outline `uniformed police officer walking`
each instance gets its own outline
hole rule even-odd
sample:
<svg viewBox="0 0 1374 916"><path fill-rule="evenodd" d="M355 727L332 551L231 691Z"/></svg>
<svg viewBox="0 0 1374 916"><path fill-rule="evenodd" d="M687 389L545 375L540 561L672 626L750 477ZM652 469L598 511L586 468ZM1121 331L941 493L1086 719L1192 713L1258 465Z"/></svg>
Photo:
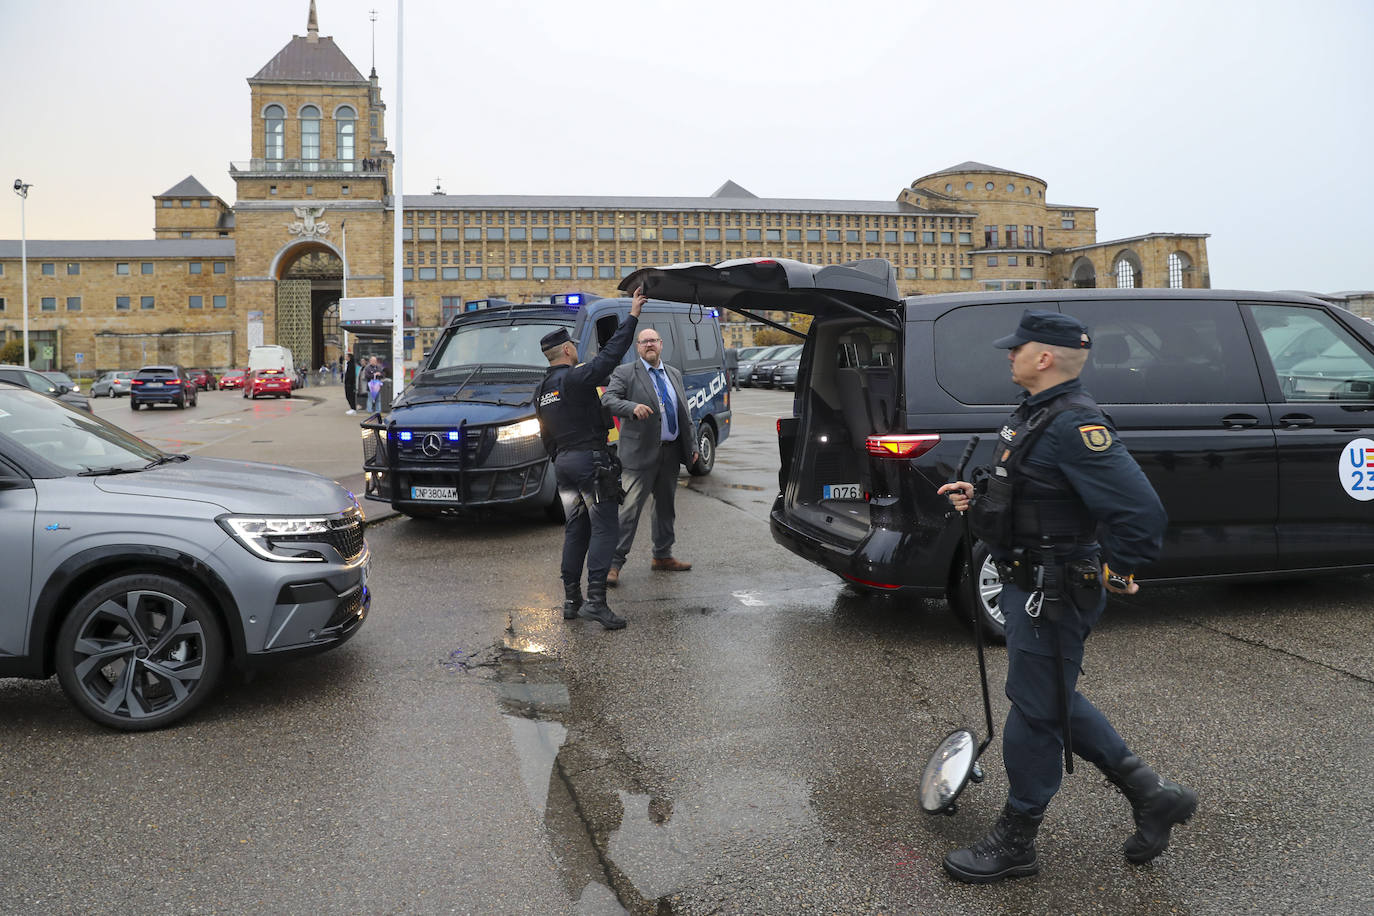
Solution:
<svg viewBox="0 0 1374 916"><path fill-rule="evenodd" d="M567 520L560 572L565 590L563 618L569 620L579 616L600 622L606 629L622 629L627 622L612 611L606 603L606 581L618 535L618 510L620 502L619 464L612 460L607 445L607 420L596 388L604 385L629 348L646 297L641 286L634 292L629 316L590 363L577 364L578 350L564 327L541 338L541 347L550 364L536 396L536 409L545 448L553 458L558 489ZM587 576L587 600L583 601L580 585L585 560Z"/></svg>
<svg viewBox="0 0 1374 916"><path fill-rule="evenodd" d="M1130 802L1137 830L1122 847L1129 862L1147 863L1165 850L1173 826L1187 820L1197 808L1197 794L1161 777L1132 753L1104 715L1076 689L1086 638L1105 607L1105 589L1121 595L1138 592L1134 572L1158 555L1167 521L1158 496L1079 379L1092 343L1086 328L1075 318L1057 312L1026 310L1015 333L993 344L1009 350L1012 379L1028 394L999 432L992 468L974 484L963 480L940 487L959 511L969 511L973 533L987 544L1001 575L1008 662L1006 693L1011 704L1003 735L1003 755L1009 786L1008 800L990 833L970 846L948 853L943 866L955 879L978 884L1034 874L1040 869L1033 843L1047 806L1062 783L1061 760L1072 771L1072 753L1096 765Z"/></svg>

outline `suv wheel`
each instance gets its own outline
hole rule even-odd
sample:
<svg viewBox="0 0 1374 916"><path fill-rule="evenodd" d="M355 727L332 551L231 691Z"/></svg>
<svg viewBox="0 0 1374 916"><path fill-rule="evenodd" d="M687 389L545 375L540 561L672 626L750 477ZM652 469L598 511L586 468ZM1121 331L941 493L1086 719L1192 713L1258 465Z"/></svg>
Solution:
<svg viewBox="0 0 1374 916"><path fill-rule="evenodd" d="M974 544L973 559L977 573L975 580L977 599L973 614L980 622L987 637L994 642L1005 642L1005 617L1000 605L1002 586L995 566L985 545L977 540ZM961 551L947 590L947 597L951 611L967 626L971 619L967 585L964 575L963 551Z"/></svg>
<svg viewBox="0 0 1374 916"><path fill-rule="evenodd" d="M157 574L133 574L106 580L79 600L60 628L55 649L55 665L62 688L81 713L103 725L124 730L147 730L166 726L192 712L214 688L224 667L225 641L218 618L197 591L177 580Z"/></svg>
<svg viewBox="0 0 1374 916"><path fill-rule="evenodd" d="M714 430L709 424L703 423L699 428L697 447L699 457L697 462L689 466L689 473L694 476L703 476L709 474L713 468L716 452L716 435Z"/></svg>
<svg viewBox="0 0 1374 916"><path fill-rule="evenodd" d="M139 403L134 399L130 396L130 407L132 411L137 411L139 407Z"/></svg>

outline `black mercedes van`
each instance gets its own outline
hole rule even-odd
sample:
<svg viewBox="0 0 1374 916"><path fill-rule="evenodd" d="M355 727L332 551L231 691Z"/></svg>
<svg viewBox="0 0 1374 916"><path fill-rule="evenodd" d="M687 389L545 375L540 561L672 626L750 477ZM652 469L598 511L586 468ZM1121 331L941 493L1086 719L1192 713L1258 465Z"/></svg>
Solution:
<svg viewBox="0 0 1374 916"><path fill-rule="evenodd" d="M823 267L775 258L640 270L624 282L644 283L652 296L744 311L787 310L815 315L800 362L792 417L779 421L780 491L770 515L775 541L865 589L949 597L961 615L962 526L935 488L948 481L970 435L983 437L970 466L990 463L995 431L1018 400L1006 355L990 343L1011 331L1025 308L1059 310L1083 320L1093 332L1093 349L1082 377L1162 498L1170 519L1163 554L1139 576L1155 582L1238 580L1374 568L1374 325L1346 311L1301 294L1217 290L1091 289L963 293L899 298L893 267L880 259ZM982 545L974 545L982 620L993 635L1001 634L1000 583Z"/></svg>

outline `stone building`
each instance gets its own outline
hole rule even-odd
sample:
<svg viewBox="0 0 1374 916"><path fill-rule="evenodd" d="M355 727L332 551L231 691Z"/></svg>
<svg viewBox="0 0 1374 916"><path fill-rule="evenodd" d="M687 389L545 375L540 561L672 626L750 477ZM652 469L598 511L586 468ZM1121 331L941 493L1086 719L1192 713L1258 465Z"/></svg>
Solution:
<svg viewBox="0 0 1374 916"><path fill-rule="evenodd" d="M229 165L237 196L231 207L190 176L154 197L154 240L28 242L29 318L34 364L83 374L159 361L220 368L244 364L248 347L260 342L290 346L299 365L314 366L338 357L338 299L343 291L345 254L349 296L384 296L392 293L393 160L385 136L385 107L375 69L365 78L330 37L319 34L315 3L311 0L305 36L296 36L248 80L252 116L250 158ZM417 357L453 315L484 299L539 300L570 290L612 296L620 279L641 266L771 255L824 264L879 257L895 265L903 294L1102 286L1209 287L1205 233L1149 234L1102 242L1096 239L1096 207L1051 202L1043 179L977 162L966 162L916 179L887 201L759 197L730 180L704 198L411 194L403 197L403 272L406 351ZM0 241L0 338L18 337L22 320L19 240ZM750 343L753 324L726 323L727 346Z"/></svg>

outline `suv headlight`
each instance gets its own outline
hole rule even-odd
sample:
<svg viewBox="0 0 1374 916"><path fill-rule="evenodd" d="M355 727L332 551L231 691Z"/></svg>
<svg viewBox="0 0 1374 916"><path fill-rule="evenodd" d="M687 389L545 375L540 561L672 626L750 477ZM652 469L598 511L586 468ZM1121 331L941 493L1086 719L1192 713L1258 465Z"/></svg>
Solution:
<svg viewBox="0 0 1374 916"><path fill-rule="evenodd" d="M266 560L285 562L325 562L325 557L318 551L299 544L300 541L309 541L326 538L330 530L328 519L321 517L260 517L226 516L219 519L221 525L237 540L253 553Z"/></svg>
<svg viewBox="0 0 1374 916"><path fill-rule="evenodd" d="M540 426L538 418L530 418L520 422L500 427L497 434L498 443L511 442L540 435Z"/></svg>

